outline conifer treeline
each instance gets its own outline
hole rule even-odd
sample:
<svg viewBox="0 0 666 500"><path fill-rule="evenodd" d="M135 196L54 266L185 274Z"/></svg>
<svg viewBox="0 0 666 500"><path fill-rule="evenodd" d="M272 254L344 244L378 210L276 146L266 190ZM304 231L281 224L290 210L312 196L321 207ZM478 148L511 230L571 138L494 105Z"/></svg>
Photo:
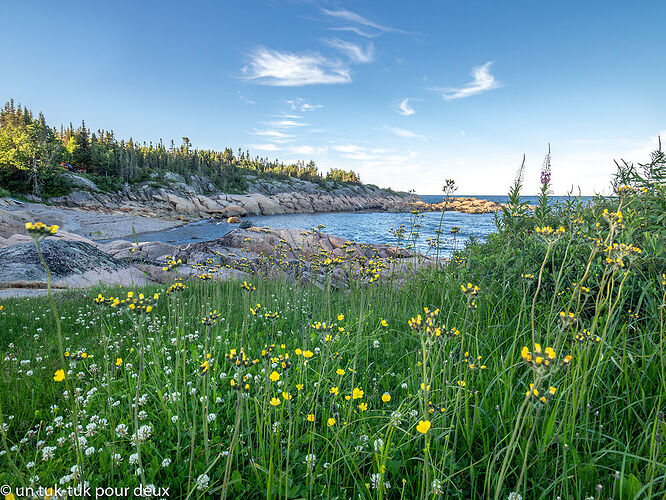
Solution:
<svg viewBox="0 0 666 500"><path fill-rule="evenodd" d="M61 126L59 130L48 125L42 112L35 118L31 110L9 100L0 111L0 186L12 192L49 196L62 194L69 190L67 178L61 175L67 169L86 174L107 190L116 190L126 182L135 183L151 179L151 173L174 172L185 176L194 174L209 177L221 191L243 191L246 183L244 174L284 178L289 176L320 183L326 179L347 182L360 182L359 176L352 171L333 169L324 177L318 171L314 161L287 164L260 156L251 157L249 151L234 151L229 148L219 151L194 148L186 136L178 147L172 139L167 146L160 140L157 144L117 139L113 131L100 129L95 132L87 128L84 121L79 128Z"/></svg>

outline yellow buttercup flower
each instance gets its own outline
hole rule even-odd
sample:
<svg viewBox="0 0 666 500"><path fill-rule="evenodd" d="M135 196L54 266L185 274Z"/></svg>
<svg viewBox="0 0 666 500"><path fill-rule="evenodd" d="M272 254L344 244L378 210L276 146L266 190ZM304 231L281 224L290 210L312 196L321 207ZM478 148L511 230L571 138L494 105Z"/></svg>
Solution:
<svg viewBox="0 0 666 500"><path fill-rule="evenodd" d="M352 398L355 399L359 399L363 397L364 393L364 391L359 388L354 388L352 394Z"/></svg>
<svg viewBox="0 0 666 500"><path fill-rule="evenodd" d="M367 404L365 403L360 403L358 406L358 408L362 411L366 411L367 409Z"/></svg>
<svg viewBox="0 0 666 500"><path fill-rule="evenodd" d="M330 394L338 395L339 394L339 390L338 387L332 387L329 391Z"/></svg>
<svg viewBox="0 0 666 500"><path fill-rule="evenodd" d="M330 427L334 425L335 425L336 422L334 418L330 417L327 421L327 425Z"/></svg>
<svg viewBox="0 0 666 500"><path fill-rule="evenodd" d="M274 397L270 400L270 404L273 406L277 406L281 404L281 400L278 398Z"/></svg>
<svg viewBox="0 0 666 500"><path fill-rule="evenodd" d="M385 392L382 396L381 398L384 403L387 403L391 401L391 396L390 394Z"/></svg>
<svg viewBox="0 0 666 500"><path fill-rule="evenodd" d="M309 422L314 422L315 418L315 415L311 413L312 414L308 414L306 420Z"/></svg>
<svg viewBox="0 0 666 500"><path fill-rule="evenodd" d="M339 368L336 370L336 374L340 376L344 375L345 373L345 371L343 369Z"/></svg>
<svg viewBox="0 0 666 500"><path fill-rule="evenodd" d="M65 373L63 369L60 369L56 371L53 377L53 380L57 382L60 382L64 380L65 378Z"/></svg>
<svg viewBox="0 0 666 500"><path fill-rule="evenodd" d="M419 433L426 434L429 430L431 426L431 422L427 420L422 422L422 420L418 422L416 429Z"/></svg>
<svg viewBox="0 0 666 500"><path fill-rule="evenodd" d="M280 376L278 372L277 371L273 371L270 375L269 377L271 381L276 382L280 379Z"/></svg>
<svg viewBox="0 0 666 500"><path fill-rule="evenodd" d="M116 366L118 366L122 365L123 361L121 357L118 357L115 362Z"/></svg>

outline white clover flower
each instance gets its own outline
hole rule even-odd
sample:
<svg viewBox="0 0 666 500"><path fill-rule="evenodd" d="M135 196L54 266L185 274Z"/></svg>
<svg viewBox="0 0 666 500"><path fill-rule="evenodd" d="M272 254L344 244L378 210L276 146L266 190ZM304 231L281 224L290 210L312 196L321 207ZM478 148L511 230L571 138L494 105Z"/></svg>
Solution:
<svg viewBox="0 0 666 500"><path fill-rule="evenodd" d="M130 465L134 465L138 464L139 460L139 457L137 453L134 453L130 455L129 460Z"/></svg>
<svg viewBox="0 0 666 500"><path fill-rule="evenodd" d="M47 461L53 459L55 453L56 447L47 446L42 449L42 457L43 461Z"/></svg>
<svg viewBox="0 0 666 500"><path fill-rule="evenodd" d="M199 491L203 491L208 487L209 481L210 480L209 476L205 474L200 474L196 480L195 485L195 486Z"/></svg>
<svg viewBox="0 0 666 500"><path fill-rule="evenodd" d="M171 459L167 457L162 461L161 466L163 468L168 468L171 463Z"/></svg>
<svg viewBox="0 0 666 500"><path fill-rule="evenodd" d="M139 428L137 433L136 436L137 437L139 442L144 442L151 438L152 429L150 425L144 425Z"/></svg>
<svg viewBox="0 0 666 500"><path fill-rule="evenodd" d="M311 454L306 455L304 463L307 465L308 470L310 470L316 465L316 461L317 459L315 454L309 453Z"/></svg>

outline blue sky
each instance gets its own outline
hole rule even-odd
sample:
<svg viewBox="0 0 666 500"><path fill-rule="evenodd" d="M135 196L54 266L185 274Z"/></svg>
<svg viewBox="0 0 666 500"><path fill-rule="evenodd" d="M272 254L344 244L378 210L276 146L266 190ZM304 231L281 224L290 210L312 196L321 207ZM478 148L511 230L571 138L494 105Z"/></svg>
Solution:
<svg viewBox="0 0 666 500"><path fill-rule="evenodd" d="M436 195L447 177L457 180L460 194L505 194L524 152L527 156L526 193L536 193L543 156L551 142L554 190L561 195L573 186L587 194L607 190L615 158L645 161L660 132L666 137L666 100L664 96L666 41L663 32L666 2L589 1L585 2L485 1L237 1L215 2L7 2L3 7L3 47L0 51L0 99L12 97L36 111L43 111L51 124L86 121L88 127L113 129L118 137L151 141L189 138L196 147L221 149L227 146L286 161L314 159L322 172L334 167L357 170L366 183Z"/></svg>

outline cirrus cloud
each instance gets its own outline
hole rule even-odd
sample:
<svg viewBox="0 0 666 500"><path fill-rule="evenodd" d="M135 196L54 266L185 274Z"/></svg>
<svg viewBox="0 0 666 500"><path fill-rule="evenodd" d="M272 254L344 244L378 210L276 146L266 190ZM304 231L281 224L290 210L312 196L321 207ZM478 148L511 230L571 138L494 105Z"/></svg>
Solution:
<svg viewBox="0 0 666 500"><path fill-rule="evenodd" d="M245 79L259 84L271 86L300 86L318 84L338 84L351 82L351 76L349 67L338 60L326 58L318 52L308 53L294 53L269 49L261 47L250 54L250 61L243 69Z"/></svg>
<svg viewBox="0 0 666 500"><path fill-rule="evenodd" d="M462 87L456 88L434 88L433 90L440 92L443 99L448 101L467 97L481 93L499 87L499 84L490 72L490 67L493 61L490 61L481 66L475 67L472 71L473 81Z"/></svg>
<svg viewBox="0 0 666 500"><path fill-rule="evenodd" d="M342 52L354 63L367 63L373 61L374 47L371 42L365 49L359 45L336 38L326 40L326 43L330 46Z"/></svg>
<svg viewBox="0 0 666 500"><path fill-rule="evenodd" d="M415 110L411 107L409 106L409 102L410 98L404 98L400 103L397 110L396 111L400 114L404 116L409 116L415 114Z"/></svg>

